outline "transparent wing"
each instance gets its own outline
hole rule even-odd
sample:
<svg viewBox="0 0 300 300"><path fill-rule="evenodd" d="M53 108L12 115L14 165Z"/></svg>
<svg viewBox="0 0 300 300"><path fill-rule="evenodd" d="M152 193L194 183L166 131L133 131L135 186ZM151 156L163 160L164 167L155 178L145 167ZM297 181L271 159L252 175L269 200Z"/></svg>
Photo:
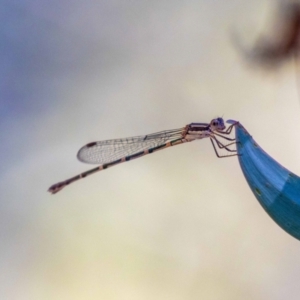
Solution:
<svg viewBox="0 0 300 300"><path fill-rule="evenodd" d="M116 139L93 142L86 145L81 148L78 152L77 157L80 161L91 164L103 164L111 162L127 156L135 154L146 149L149 149L163 144L169 141L177 139L182 137L185 127L183 128L163 131L143 136L139 136L120 139Z"/></svg>

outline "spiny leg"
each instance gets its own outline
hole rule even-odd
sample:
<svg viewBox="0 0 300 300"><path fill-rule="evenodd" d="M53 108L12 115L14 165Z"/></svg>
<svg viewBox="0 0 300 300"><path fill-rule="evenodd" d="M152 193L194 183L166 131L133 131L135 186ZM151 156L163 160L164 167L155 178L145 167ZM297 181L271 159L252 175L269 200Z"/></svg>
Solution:
<svg viewBox="0 0 300 300"><path fill-rule="evenodd" d="M236 152L236 150L232 150L227 148L226 146L222 144L214 137L210 137L211 142L213 146L216 156L219 158L229 157L234 156L239 156L239 154L235 153L236 154L224 155L220 155L217 150L213 141L214 140L215 140L217 144L220 149L225 148L227 151L232 152Z"/></svg>
<svg viewBox="0 0 300 300"><path fill-rule="evenodd" d="M237 122L231 125L223 132L221 133L226 134L230 134L231 132L233 127L237 125Z"/></svg>
<svg viewBox="0 0 300 300"><path fill-rule="evenodd" d="M213 134L223 138L224 139L225 139L229 141L235 141L236 139L237 138L232 138L226 137L219 133L213 132Z"/></svg>
<svg viewBox="0 0 300 300"><path fill-rule="evenodd" d="M223 155L219 155L219 154L213 142L212 138L210 138L212 144L216 155L218 158L222 158L234 156L238 156L238 154Z"/></svg>
<svg viewBox="0 0 300 300"><path fill-rule="evenodd" d="M225 148L227 151L232 152L236 152L236 150L233 150L227 147L228 146L238 143L236 141L236 139L234 139L234 142L230 143L225 145L218 140L214 135L211 135L210 138L214 140L217 144L217 146L221 149Z"/></svg>
<svg viewBox="0 0 300 300"><path fill-rule="evenodd" d="M231 132L234 126L236 126L238 123L239 122L235 122L235 123L229 126L225 131L218 130L216 131L220 134L223 134L227 135L231 134ZM223 135L222 137L226 139ZM234 139L230 139L228 140L232 140Z"/></svg>
<svg viewBox="0 0 300 300"><path fill-rule="evenodd" d="M230 152L230 151L234 151L234 152L237 150L233 150L229 148L227 148L228 146L235 145L238 143L236 142L232 142L228 144L225 145L221 143L216 139L215 140L217 143L219 148L221 149L225 148L226 150Z"/></svg>

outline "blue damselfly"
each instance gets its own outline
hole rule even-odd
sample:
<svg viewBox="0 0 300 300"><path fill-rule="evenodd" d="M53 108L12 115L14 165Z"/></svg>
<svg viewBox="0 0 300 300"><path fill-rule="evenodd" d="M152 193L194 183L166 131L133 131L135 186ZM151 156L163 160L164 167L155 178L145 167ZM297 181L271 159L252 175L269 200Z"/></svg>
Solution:
<svg viewBox="0 0 300 300"><path fill-rule="evenodd" d="M50 193L55 194L67 185L82 178L84 178L94 173L124 162L173 146L192 141L205 138L210 138L213 148L218 158L233 156L237 155L235 150L228 148L228 146L235 144L235 138L229 138L227 135L231 134L232 129L235 124L230 125L227 129L222 118L215 118L209 123L192 123L178 129L168 130L146 135L119 139L115 139L89 143L81 148L76 156L80 161L91 164L101 164L101 165L64 181L52 185L48 190ZM223 155L219 154L217 148L223 149L235 154ZM231 142L225 146L217 137L222 138Z"/></svg>

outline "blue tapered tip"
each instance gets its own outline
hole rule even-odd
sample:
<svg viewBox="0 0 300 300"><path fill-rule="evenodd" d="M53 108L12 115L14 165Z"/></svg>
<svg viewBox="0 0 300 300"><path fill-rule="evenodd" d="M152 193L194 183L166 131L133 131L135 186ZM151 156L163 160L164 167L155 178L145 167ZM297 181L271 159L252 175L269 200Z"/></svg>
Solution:
<svg viewBox="0 0 300 300"><path fill-rule="evenodd" d="M285 168L263 150L254 140L243 126L239 122L236 126L237 150L239 155L239 163L245 177L254 195L265 210L275 222L289 234L300 240L300 178Z"/></svg>

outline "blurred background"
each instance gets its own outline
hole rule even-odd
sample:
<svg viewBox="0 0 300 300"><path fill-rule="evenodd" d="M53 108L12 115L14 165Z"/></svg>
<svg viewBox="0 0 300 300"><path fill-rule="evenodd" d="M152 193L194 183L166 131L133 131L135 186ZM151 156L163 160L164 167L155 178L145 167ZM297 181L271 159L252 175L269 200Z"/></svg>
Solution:
<svg viewBox="0 0 300 300"><path fill-rule="evenodd" d="M46 192L49 186L91 168L75 159L78 149L86 143L99 140L132 136L181 127L192 122L208 122L217 116L240 121L264 150L294 173L300 174L300 139L300 100L297 88L300 76L292 59L273 71L252 67L243 60L231 40L232 28L249 44L268 29L277 1L218 0L153 1L89 0L84 1L2 0L1 5L1 79L0 122L1 126L0 225L0 299L73 299L157 299L204 299L208 300L221 299L299 299L300 258L298 241L279 228L262 209L247 185L236 158L217 159L208 139L171 148L115 167L75 183L53 196Z"/></svg>

